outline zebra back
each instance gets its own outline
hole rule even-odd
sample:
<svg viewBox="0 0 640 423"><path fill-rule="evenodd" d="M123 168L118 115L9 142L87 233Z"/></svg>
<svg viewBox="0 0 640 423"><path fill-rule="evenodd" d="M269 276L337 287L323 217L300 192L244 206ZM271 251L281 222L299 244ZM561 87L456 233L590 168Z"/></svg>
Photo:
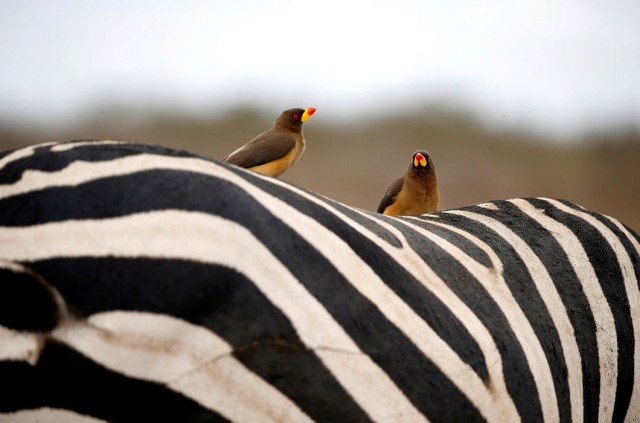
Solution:
<svg viewBox="0 0 640 423"><path fill-rule="evenodd" d="M84 141L27 147L0 155L0 372L4 394L0 396L0 419L49 418L84 421L430 421L636 421L640 413L638 364L640 248L638 235L618 221L561 200L534 198L498 201L414 217L389 217L357 209L287 183L178 150L114 141Z"/></svg>

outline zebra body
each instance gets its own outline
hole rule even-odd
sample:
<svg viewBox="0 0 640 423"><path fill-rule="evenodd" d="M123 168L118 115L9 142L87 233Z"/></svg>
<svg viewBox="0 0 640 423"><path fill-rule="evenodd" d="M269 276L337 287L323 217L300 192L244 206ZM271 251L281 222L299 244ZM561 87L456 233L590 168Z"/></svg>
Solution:
<svg viewBox="0 0 640 423"><path fill-rule="evenodd" d="M638 235L617 221L564 201L538 198L498 201L414 217L389 217L356 209L280 181L181 151L121 142L46 143L0 155L0 362L0 422L56 415L71 421L374 421L638 421L640 414L640 351L635 341L640 335L640 247Z"/></svg>

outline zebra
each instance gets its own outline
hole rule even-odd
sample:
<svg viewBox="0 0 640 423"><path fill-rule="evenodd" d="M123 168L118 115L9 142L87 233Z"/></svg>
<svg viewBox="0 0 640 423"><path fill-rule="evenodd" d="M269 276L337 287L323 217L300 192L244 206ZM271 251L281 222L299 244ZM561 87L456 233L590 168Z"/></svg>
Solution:
<svg viewBox="0 0 640 423"><path fill-rule="evenodd" d="M391 422L458 421L523 422L638 421L640 414L640 312L640 237L621 222L563 200L544 198L513 198L415 216L391 217L352 207L294 185L181 150L127 142L82 140L29 146L0 154L0 411L0 421L240 421L372 421Z"/></svg>

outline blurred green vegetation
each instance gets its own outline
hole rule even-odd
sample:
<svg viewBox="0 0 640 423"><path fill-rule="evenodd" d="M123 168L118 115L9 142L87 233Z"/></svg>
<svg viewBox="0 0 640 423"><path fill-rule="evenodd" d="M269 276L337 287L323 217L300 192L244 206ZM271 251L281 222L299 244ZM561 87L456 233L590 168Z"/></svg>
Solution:
<svg viewBox="0 0 640 423"><path fill-rule="evenodd" d="M281 179L353 206L374 211L391 181L405 171L414 150L423 149L429 151L436 164L440 182L441 208L451 208L498 199L537 196L566 199L590 209L615 217L636 230L640 231L640 130L636 128L620 128L563 140L554 139L519 128L495 127L460 109L428 105L404 114L381 114L364 119L336 122L324 115L321 109L305 124L304 131L307 143L305 154ZM221 158L270 126L280 110L260 111L250 108L198 114L157 110L128 109L116 106L102 108L79 124L54 129L14 128L0 124L0 149L4 150L47 141L77 139L118 139L180 148L214 158Z"/></svg>

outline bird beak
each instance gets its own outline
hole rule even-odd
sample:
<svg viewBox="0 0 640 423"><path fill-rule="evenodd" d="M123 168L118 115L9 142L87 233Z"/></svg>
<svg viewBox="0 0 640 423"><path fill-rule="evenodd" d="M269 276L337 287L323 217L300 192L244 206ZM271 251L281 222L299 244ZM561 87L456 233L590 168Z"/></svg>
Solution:
<svg viewBox="0 0 640 423"><path fill-rule="evenodd" d="M301 118L301 122L305 122L309 117L315 113L316 109L317 108L310 107L312 108L307 108L303 113Z"/></svg>
<svg viewBox="0 0 640 423"><path fill-rule="evenodd" d="M414 167L418 167L419 163L422 167L426 167L427 165L427 161L425 157L421 154L419 153L418 152L414 158Z"/></svg>

